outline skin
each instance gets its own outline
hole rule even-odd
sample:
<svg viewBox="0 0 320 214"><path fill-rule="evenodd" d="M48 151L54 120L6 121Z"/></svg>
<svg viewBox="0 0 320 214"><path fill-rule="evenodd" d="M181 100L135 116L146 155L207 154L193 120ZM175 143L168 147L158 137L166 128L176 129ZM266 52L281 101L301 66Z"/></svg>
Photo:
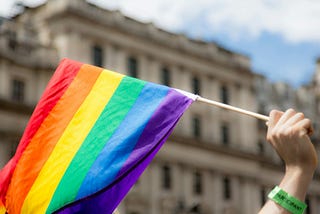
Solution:
<svg viewBox="0 0 320 214"><path fill-rule="evenodd" d="M268 124L267 140L273 147L285 163L286 168L284 177L279 185L283 190L302 201L305 201L305 199L308 187L312 179L318 163L317 155L314 147L309 138L313 131L311 121L302 114L292 109L290 109L285 112L282 112L274 110L270 112L270 118ZM268 200L258 214L289 214L289 212L271 200Z"/></svg>

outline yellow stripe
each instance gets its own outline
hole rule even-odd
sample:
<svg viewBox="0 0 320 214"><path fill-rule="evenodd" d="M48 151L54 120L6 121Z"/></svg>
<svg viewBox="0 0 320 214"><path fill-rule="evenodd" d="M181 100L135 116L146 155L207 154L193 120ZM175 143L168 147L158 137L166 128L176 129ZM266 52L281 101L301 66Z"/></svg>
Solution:
<svg viewBox="0 0 320 214"><path fill-rule="evenodd" d="M6 211L5 207L0 205L0 214L5 214L6 212Z"/></svg>
<svg viewBox="0 0 320 214"><path fill-rule="evenodd" d="M72 119L56 145L52 153L41 170L36 180L28 194L23 204L22 211L21 213L45 213L53 195L62 177L73 158L96 121L118 86L123 76L123 75L112 73L110 71L104 70L99 77L89 94Z"/></svg>

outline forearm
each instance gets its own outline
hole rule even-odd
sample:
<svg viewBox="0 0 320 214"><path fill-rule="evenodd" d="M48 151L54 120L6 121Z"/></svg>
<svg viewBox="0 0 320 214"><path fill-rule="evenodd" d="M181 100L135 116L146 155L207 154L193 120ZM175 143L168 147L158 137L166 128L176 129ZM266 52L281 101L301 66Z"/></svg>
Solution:
<svg viewBox="0 0 320 214"><path fill-rule="evenodd" d="M292 196L293 196L301 201L305 201L305 199L308 188L313 176L314 170L310 169L296 169L292 168L292 169L288 168L290 169L287 169L284 177L279 185L279 187ZM291 213L273 201L272 200L268 200L264 207L260 210L259 214L284 214Z"/></svg>

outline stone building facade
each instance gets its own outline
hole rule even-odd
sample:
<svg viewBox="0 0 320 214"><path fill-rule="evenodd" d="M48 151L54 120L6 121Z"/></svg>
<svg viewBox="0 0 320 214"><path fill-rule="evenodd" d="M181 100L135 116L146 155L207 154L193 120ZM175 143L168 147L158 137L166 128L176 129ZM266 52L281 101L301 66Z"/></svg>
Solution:
<svg viewBox="0 0 320 214"><path fill-rule="evenodd" d="M313 83L297 91L284 84L271 84L263 77L253 73L250 66L250 59L243 55L232 52L216 44L190 39L183 35L171 33L158 28L151 23L142 23L125 16L118 11L109 11L82 0L49 0L48 2L35 8L25 8L23 12L9 20L3 20L0 30L0 167L4 165L14 153L20 137L31 113L60 59L65 57L100 66L142 79L185 90L212 99L253 111L259 111L265 114L272 108L284 109L293 106L305 112L312 118L319 118L319 105L320 71L316 71ZM283 174L282 163L265 141L265 125L252 118L205 105L200 103L195 103L184 115L165 145L119 207L120 214L149 214L196 213L209 214L256 213L265 201L267 194L273 186L279 182ZM320 183L316 179L311 186L308 201L310 209L307 213L320 213ZM314 140L319 141L318 133Z"/></svg>

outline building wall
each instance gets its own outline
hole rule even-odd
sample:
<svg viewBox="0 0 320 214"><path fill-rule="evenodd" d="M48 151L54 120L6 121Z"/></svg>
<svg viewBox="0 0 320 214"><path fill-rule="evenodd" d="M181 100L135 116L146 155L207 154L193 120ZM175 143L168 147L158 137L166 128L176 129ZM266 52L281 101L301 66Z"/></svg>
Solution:
<svg viewBox="0 0 320 214"><path fill-rule="evenodd" d="M222 102L222 88L226 92L229 104L249 110L266 114L273 108L283 109L291 106L298 107L313 119L320 115L312 106L317 102L311 89L305 88L297 92L284 84L271 84L263 77L256 75L251 71L249 58L240 54L231 52L216 44L188 39L184 36L164 31L151 24L141 23L123 15L117 11L108 11L80 0L76 1L49 0L46 4L34 9L28 9L0 27L2 35L0 42L0 85L0 166L4 165L12 155L34 106L41 95L60 58L66 57L92 64L96 61L93 55L94 46L101 49L101 66L128 75L128 60L131 56L136 59L138 67L138 78L162 84L163 68L168 69L170 76L170 86L194 93L195 77L199 84L199 94L204 97ZM271 188L280 181L283 172L280 160L270 146L265 141L265 124L252 118L205 105L200 103L194 103L181 119L168 141L119 207L120 213L136 214L197 213L257 213ZM312 208L311 213L316 213L320 203L320 183L316 180L311 184L309 200ZM24 99L18 102L12 100L12 78L24 81ZM10 41L14 38L17 47L10 48ZM164 179L164 168L169 171L169 178ZM165 180L170 183L169 187L164 186ZM18 36L14 37L9 32L13 32ZM227 138L222 137L224 131Z"/></svg>

